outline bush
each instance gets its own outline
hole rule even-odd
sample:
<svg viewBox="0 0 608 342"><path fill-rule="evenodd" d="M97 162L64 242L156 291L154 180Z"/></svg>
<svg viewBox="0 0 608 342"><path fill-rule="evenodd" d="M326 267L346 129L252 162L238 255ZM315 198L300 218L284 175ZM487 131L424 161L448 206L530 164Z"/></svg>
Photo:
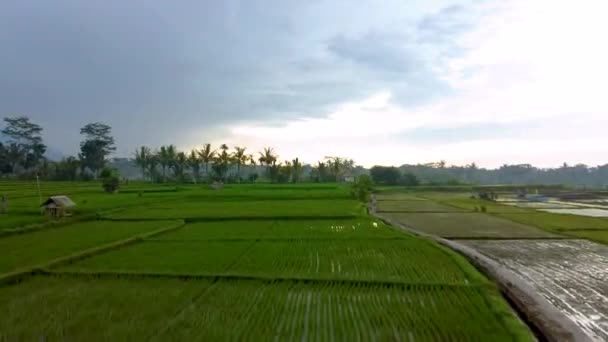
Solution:
<svg viewBox="0 0 608 342"><path fill-rule="evenodd" d="M367 175L362 175L357 177L351 186L351 193L353 197L361 201L366 202L368 201L371 193L373 183L371 177Z"/></svg>
<svg viewBox="0 0 608 342"><path fill-rule="evenodd" d="M118 174L116 170L108 168L104 168L100 174L100 177L102 181L102 186L104 190L109 193L115 193L119 188L120 183L120 179Z"/></svg>

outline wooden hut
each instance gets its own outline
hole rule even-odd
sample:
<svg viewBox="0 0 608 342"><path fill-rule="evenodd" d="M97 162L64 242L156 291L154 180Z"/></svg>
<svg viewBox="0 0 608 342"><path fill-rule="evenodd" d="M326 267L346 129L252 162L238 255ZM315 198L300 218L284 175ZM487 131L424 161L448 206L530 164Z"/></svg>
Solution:
<svg viewBox="0 0 608 342"><path fill-rule="evenodd" d="M57 217L72 216L72 210L76 205L69 197L65 196L50 196L41 206L42 209L43 207L45 216Z"/></svg>

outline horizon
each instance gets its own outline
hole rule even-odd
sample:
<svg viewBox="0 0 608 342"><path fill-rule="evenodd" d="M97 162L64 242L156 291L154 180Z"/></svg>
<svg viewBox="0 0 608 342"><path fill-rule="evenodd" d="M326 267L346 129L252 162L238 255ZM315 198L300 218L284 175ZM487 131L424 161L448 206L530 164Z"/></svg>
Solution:
<svg viewBox="0 0 608 342"><path fill-rule="evenodd" d="M421 164L443 160L452 165L476 164L484 168L497 168L504 164L529 164L542 168L556 168L563 164L605 165L608 152L608 139L603 131L608 123L608 106L601 91L608 74L608 49L601 44L608 24L602 19L608 4L599 0L586 0L576 3L514 0L406 2L391 0L380 6L369 0L353 6L344 1L321 0L310 3L271 0L264 7L241 1L168 3L159 1L84 3L62 0L51 3L28 1L7 3L0 17L5 27L0 38L5 53L0 59L0 117L25 115L44 128L43 137L51 155L78 155L81 126L98 121L110 125L118 147L114 157L131 157L138 147L174 144L181 150L197 149L204 143L246 146L252 154L267 146L274 147L282 160L298 157L310 165L326 156L347 157L368 168L375 165Z"/></svg>

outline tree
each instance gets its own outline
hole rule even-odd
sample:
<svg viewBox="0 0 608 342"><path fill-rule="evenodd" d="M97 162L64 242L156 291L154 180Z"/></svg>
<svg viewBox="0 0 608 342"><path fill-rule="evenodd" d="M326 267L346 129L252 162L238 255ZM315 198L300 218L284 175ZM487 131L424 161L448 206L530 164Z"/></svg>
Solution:
<svg viewBox="0 0 608 342"><path fill-rule="evenodd" d="M14 173L17 165L21 166L25 169L29 169L37 167L44 158L43 156L46 151L46 146L43 144L41 135L42 127L30 121L29 117L23 116L11 118L4 118L4 122L6 123L6 127L2 130L2 134L6 136L9 144L12 155L12 172Z"/></svg>
<svg viewBox="0 0 608 342"><path fill-rule="evenodd" d="M200 159L204 164L205 165L205 169L206 177L209 177L209 163L213 161L215 155L215 151L214 151L209 143L205 143L207 144L204 144L202 149L198 152Z"/></svg>
<svg viewBox="0 0 608 342"><path fill-rule="evenodd" d="M179 181L184 181L185 174L185 170L188 164L188 157L185 153L180 151L175 153L175 156L172 162L172 167L174 174L175 179ZM175 152L176 151L174 146L173 148ZM172 147L173 145L169 146Z"/></svg>
<svg viewBox="0 0 608 342"><path fill-rule="evenodd" d="M170 165L170 157L168 154L167 147L165 146L161 146L160 149L157 154L158 163L161 165L163 182L166 177L166 170Z"/></svg>
<svg viewBox="0 0 608 342"><path fill-rule="evenodd" d="M79 155L82 164L82 168L87 168L91 170L95 176L104 167L106 158L110 154L116 150L114 138L111 135L111 127L102 123L97 122L93 123L90 123L81 128L80 133L84 135L84 139L81 143L81 152Z"/></svg>
<svg viewBox="0 0 608 342"><path fill-rule="evenodd" d="M199 181L200 179L200 160L198 154L196 150L192 150L189 155L188 158L188 164L192 171L195 182Z"/></svg>
<svg viewBox="0 0 608 342"><path fill-rule="evenodd" d="M151 152L150 148L145 146L141 146L140 149L135 151L135 161L136 165L140 167L142 175L142 178L146 179L146 176L148 169L152 153Z"/></svg>
<svg viewBox="0 0 608 342"><path fill-rule="evenodd" d="M249 159L249 156L245 154L246 148L237 146L236 148L235 146L235 152L233 152L232 157L233 160L237 168L237 179L240 184L241 180L240 175L241 166L245 164L246 164Z"/></svg>
<svg viewBox="0 0 608 342"><path fill-rule="evenodd" d="M311 176L316 182L325 182L330 181L330 177L328 167L326 163L321 161L320 161L313 167L312 171Z"/></svg>
<svg viewBox="0 0 608 342"><path fill-rule="evenodd" d="M117 191L119 187L119 174L115 169L111 169L106 167L101 171L100 176L102 180L102 186L105 191L109 193L113 193Z"/></svg>
<svg viewBox="0 0 608 342"><path fill-rule="evenodd" d="M266 171L272 182L273 178L271 174L271 166L276 165L276 160L277 162L278 157L272 147L265 147L262 152L259 152L260 156L258 159L260 163L266 166Z"/></svg>
<svg viewBox="0 0 608 342"><path fill-rule="evenodd" d="M401 178L401 182L400 183L405 186L417 186L421 183L420 182L417 177L413 173L409 172L405 172L402 176Z"/></svg>
<svg viewBox="0 0 608 342"><path fill-rule="evenodd" d="M54 168L55 166L54 178L55 180L66 181L75 181L78 176L78 170L80 166L80 163L78 159L72 156L67 157L55 163Z"/></svg>
<svg viewBox="0 0 608 342"><path fill-rule="evenodd" d="M229 153L228 154L228 149L227 145L223 144L220 147L221 151L220 153L216 153L212 167L213 170L218 179L224 181L226 180L226 175L228 171L229 166L232 159Z"/></svg>
<svg viewBox="0 0 608 342"><path fill-rule="evenodd" d="M361 201L366 202L368 201L372 191L373 183L371 177L367 175L361 175L356 177L354 181L351 186L351 193L353 197Z"/></svg>
<svg viewBox="0 0 608 342"><path fill-rule="evenodd" d="M302 165L298 158L296 158L292 160L292 182L295 183L299 182L301 176L302 170Z"/></svg>
<svg viewBox="0 0 608 342"><path fill-rule="evenodd" d="M370 170L370 175L374 183L378 184L391 185L398 185L400 181L402 175L398 168L394 167L377 166L373 166Z"/></svg>
<svg viewBox="0 0 608 342"><path fill-rule="evenodd" d="M289 161L284 161L284 163L279 164L279 170L276 180L280 183L286 183L290 181L292 177L293 171L293 167L291 162Z"/></svg>

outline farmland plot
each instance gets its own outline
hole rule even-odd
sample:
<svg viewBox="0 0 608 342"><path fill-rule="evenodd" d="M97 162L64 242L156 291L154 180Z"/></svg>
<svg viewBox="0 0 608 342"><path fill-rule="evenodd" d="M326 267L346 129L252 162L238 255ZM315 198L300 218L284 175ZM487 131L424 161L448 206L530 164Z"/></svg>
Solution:
<svg viewBox="0 0 608 342"><path fill-rule="evenodd" d="M391 287L356 284L329 283L325 284L306 284L293 282L221 281L215 284L164 330L156 336L156 341L175 340L245 340L254 336L259 340L311 340L315 341L400 340L418 341L437 340L481 340L490 341L513 340L530 341L529 335L518 334L508 327L521 327L521 323L512 320L508 314L504 316L506 321L494 320L485 324L489 317L498 317L507 312L504 307L490 307L486 296L475 287Z"/></svg>
<svg viewBox="0 0 608 342"><path fill-rule="evenodd" d="M485 279L479 275L462 260L455 260L458 256L451 256L441 249L415 239L389 241L351 241L345 240L309 241L305 240L283 241L233 241L165 242L161 240L145 242L89 258L71 265L63 266L60 270L129 272L190 274L197 275L233 275L249 277L278 278L335 279L382 281L395 281L413 283L452 284L487 283ZM425 265L431 261L438 266L431 269Z"/></svg>
<svg viewBox="0 0 608 342"><path fill-rule="evenodd" d="M384 286L332 283L306 284L298 282L275 282L222 280L217 282L164 279L94 278L74 277L58 278L38 277L19 285L3 288L0 292L0 310L6 314L0 321L0 338L19 340L78 340L97 341L118 340L193 341L258 339L263 340L317 340L321 341L342 340L438 340L531 341L530 337L520 322L510 315L509 309L499 298L497 292L490 292L485 288L469 286Z"/></svg>
<svg viewBox="0 0 608 342"><path fill-rule="evenodd" d="M392 219L404 225L426 233L432 234L448 238L556 238L560 236L533 227L492 216L480 213L388 213L383 215Z"/></svg>
<svg viewBox="0 0 608 342"><path fill-rule="evenodd" d="M262 241L257 243L240 258L228 272L232 274L251 275L270 277L366 280L375 281L395 281L411 283L456 284L485 283L485 279L481 277L469 267L459 267L467 264L463 261L460 265L455 259L459 256L446 254L442 249L430 246L425 241L409 240L381 241L349 241L345 240L277 242ZM432 262L436 267L430 269L427 265Z"/></svg>
<svg viewBox="0 0 608 342"><path fill-rule="evenodd" d="M447 212L465 212L466 210L454 207L442 205L431 201L377 201L377 210L380 212Z"/></svg>
<svg viewBox="0 0 608 342"><path fill-rule="evenodd" d="M391 228L377 221L365 218L357 219L311 220L253 220L218 222L203 222L191 223L179 230L157 237L157 239L178 241L219 240L264 239L328 239L403 238L404 234Z"/></svg>
<svg viewBox="0 0 608 342"><path fill-rule="evenodd" d="M350 217L355 218L363 213L360 203L352 200L288 200L290 201L280 200L273 201L267 200L265 201L185 202L174 202L163 204L156 204L140 208L136 208L110 214L106 216L115 219L178 219L182 218L205 219L252 218L287 218L292 217L315 218Z"/></svg>
<svg viewBox="0 0 608 342"><path fill-rule="evenodd" d="M506 266L533 285L536 289L540 293L582 328L589 336L598 341L608 341L608 247L584 240L553 240L549 241L537 240L519 241L515 240L507 241L470 241L460 241L471 246Z"/></svg>
<svg viewBox="0 0 608 342"><path fill-rule="evenodd" d="M177 221L152 221L130 222L92 221L73 224L67 226L0 238L0 250L3 254L0 258L0 274L23 268L31 267L79 251L126 238L142 233L153 231L177 224Z"/></svg>

